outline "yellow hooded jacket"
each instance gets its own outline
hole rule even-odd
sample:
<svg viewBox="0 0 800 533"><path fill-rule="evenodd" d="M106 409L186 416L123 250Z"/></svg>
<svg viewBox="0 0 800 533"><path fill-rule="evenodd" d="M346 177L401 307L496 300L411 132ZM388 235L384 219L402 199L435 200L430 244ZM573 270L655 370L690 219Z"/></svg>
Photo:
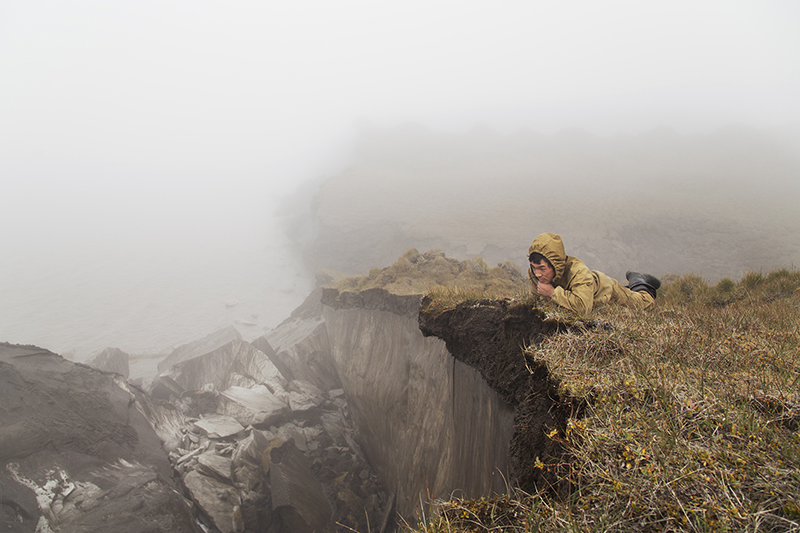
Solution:
<svg viewBox="0 0 800 533"><path fill-rule="evenodd" d="M566 255L562 241L560 236L552 233L545 233L538 236L529 248L529 254L536 252L543 255L551 264L556 272L553 280L554 292L552 301L560 306L580 314L588 314L592 310L594 303L607 303L621 291L631 292L621 286L617 281L598 271L592 271L581 261L573 257ZM538 281L530 267L528 274L532 284L533 292L537 293ZM649 298L650 304L653 298Z"/></svg>

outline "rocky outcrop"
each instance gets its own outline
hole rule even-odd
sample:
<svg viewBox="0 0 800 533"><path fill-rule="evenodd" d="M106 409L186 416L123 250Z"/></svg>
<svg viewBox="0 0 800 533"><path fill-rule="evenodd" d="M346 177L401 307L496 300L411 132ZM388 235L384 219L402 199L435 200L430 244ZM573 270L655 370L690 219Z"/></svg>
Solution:
<svg viewBox="0 0 800 533"><path fill-rule="evenodd" d="M92 367L104 371L117 373L127 379L129 376L129 355L118 348L107 348L96 355L87 360L87 364Z"/></svg>
<svg viewBox="0 0 800 533"><path fill-rule="evenodd" d="M242 341L241 335L233 326L229 326L208 335L204 338L178 347L167 357L158 364L158 370L161 374L171 367L183 361L207 354L233 341Z"/></svg>
<svg viewBox="0 0 800 533"><path fill-rule="evenodd" d="M267 335L253 341L253 345L262 350L289 381L301 381L310 383L320 390L327 391L341 388L341 384L335 367L330 357L329 339L322 315L321 297L323 289L318 286L306 299L285 321Z"/></svg>
<svg viewBox="0 0 800 533"><path fill-rule="evenodd" d="M234 386L252 387L256 385L266 386L272 394L285 390L286 380L266 355L249 343L237 338L210 351L183 358L163 371L159 377L168 377L184 390L224 390Z"/></svg>
<svg viewBox="0 0 800 533"><path fill-rule="evenodd" d="M214 527L222 533L244 532L244 525L240 515L239 496L238 491L228 483L220 480L213 476L205 475L196 470L192 470L185 475L183 479L185 485L194 500L202 511L210 520Z"/></svg>
<svg viewBox="0 0 800 533"><path fill-rule="evenodd" d="M331 507L324 494L322 485L313 474L308 460L292 441L288 441L270 450L270 473L272 504L273 510L279 512L284 523L292 533L315 533L329 529L332 513Z"/></svg>
<svg viewBox="0 0 800 533"><path fill-rule="evenodd" d="M139 531L194 532L200 531L185 500L179 495L171 479L171 468L159 439L142 413L141 402L147 401L142 392L129 387L120 376L70 362L51 352L32 346L19 346L2 343L0 347L0 496L0 527L4 530L27 532Z"/></svg>
<svg viewBox="0 0 800 533"><path fill-rule="evenodd" d="M251 388L233 386L222 392L219 396L218 412L230 416L245 426L251 425L268 426L286 417L290 408L285 399L280 399L266 387L262 385L258 385Z"/></svg>

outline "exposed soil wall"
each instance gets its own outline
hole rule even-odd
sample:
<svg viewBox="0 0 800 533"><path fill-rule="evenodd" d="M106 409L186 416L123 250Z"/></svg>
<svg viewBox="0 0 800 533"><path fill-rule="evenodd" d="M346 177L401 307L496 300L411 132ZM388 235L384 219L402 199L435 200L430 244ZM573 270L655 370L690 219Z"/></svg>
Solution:
<svg viewBox="0 0 800 533"><path fill-rule="evenodd" d="M453 496L479 497L505 491L509 468L509 446L514 430L514 409L496 392L490 388L477 370L452 357L441 339L423 336L418 321L420 295L398 297L382 289L371 289L358 293L327 291L323 294L324 314L333 360L342 384L359 445L387 491L395 495L395 509L400 516L413 524L420 515L419 506L433 499Z"/></svg>
<svg viewBox="0 0 800 533"><path fill-rule="evenodd" d="M546 321L542 312L529 306L505 300L482 300L462 303L447 311L438 311L433 308L427 296L422 302L419 314L419 326L424 336L435 336L445 341L448 351L455 358L478 370L492 389L501 395L504 400L515 407L514 433L509 448L512 480L525 490L543 489L552 481L546 469L534 467L537 457L544 463L557 463L561 455L560 445L545 435L554 428L563 429L572 409L569 403L560 400L545 368L525 359L523 352L525 346L535 343L556 332L558 324Z"/></svg>

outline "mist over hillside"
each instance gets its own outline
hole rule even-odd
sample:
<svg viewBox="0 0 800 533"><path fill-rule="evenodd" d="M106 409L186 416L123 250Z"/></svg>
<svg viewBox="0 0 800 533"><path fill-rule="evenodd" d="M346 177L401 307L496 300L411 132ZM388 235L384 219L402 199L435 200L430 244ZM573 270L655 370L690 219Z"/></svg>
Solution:
<svg viewBox="0 0 800 533"><path fill-rule="evenodd" d="M491 264L509 258L525 269L528 246L535 236L546 231L562 234L568 254L581 258L589 267L621 279L629 268L660 274L695 272L713 281L726 276L737 277L747 271L800 265L800 124L769 130L732 125L708 134L686 136L664 126L636 135L620 135L603 138L575 129L547 136L526 129L506 136L482 126L462 134L439 133L411 123L392 128L363 127L352 163L342 173L306 186L288 202L294 215L289 234L302 245L310 266L360 274L374 267L392 264L405 250L438 248L455 257L465 258L480 255Z"/></svg>

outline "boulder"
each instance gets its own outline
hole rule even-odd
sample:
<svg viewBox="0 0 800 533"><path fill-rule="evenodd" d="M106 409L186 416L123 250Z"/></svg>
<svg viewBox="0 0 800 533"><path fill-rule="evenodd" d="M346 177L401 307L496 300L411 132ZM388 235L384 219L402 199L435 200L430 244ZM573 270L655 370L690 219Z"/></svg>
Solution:
<svg viewBox="0 0 800 533"><path fill-rule="evenodd" d="M331 411L322 414L320 418L323 427L325 431L334 442L338 442L342 440L342 436L346 427L344 417L340 411Z"/></svg>
<svg viewBox="0 0 800 533"><path fill-rule="evenodd" d="M145 418L161 440L163 449L169 452L175 451L184 438L184 434L187 423L185 415L171 403L155 400L145 394L141 394L137 388L131 386L125 379L117 378L114 382L120 387L127 391L132 395L137 397L136 408Z"/></svg>
<svg viewBox="0 0 800 533"><path fill-rule="evenodd" d="M151 531L200 532L190 509L171 481L171 468L158 436L142 414L144 394L135 389L125 387L121 377L68 361L56 354L33 346L20 346L0 342L0 509L0 529L16 531L113 531L118 532Z"/></svg>
<svg viewBox="0 0 800 533"><path fill-rule="evenodd" d="M309 451L308 438L304 429L293 423L290 422L278 428L276 432L277 438L283 441L291 441L300 451L305 453Z"/></svg>
<svg viewBox="0 0 800 533"><path fill-rule="evenodd" d="M235 339L209 352L185 358L169 367L162 375L169 377L186 390L224 390L232 386L263 384L273 393L283 391L287 382L267 356L250 344L239 339Z"/></svg>
<svg viewBox="0 0 800 533"><path fill-rule="evenodd" d="M281 324L267 336L268 342L275 349L275 355L271 357L275 365L285 369L283 375L291 375L291 380L301 380L311 383L321 390L326 391L342 387L338 374L330 355L330 348L326 326L321 316L289 319Z"/></svg>
<svg viewBox="0 0 800 533"><path fill-rule="evenodd" d="M149 393L153 399L162 400L167 400L180 397L185 390L182 386L177 383L174 379L168 376L158 376L152 382Z"/></svg>
<svg viewBox="0 0 800 533"><path fill-rule="evenodd" d="M323 492L322 486L312 473L308 460L292 441L287 442L271 451L270 479L272 490L272 506L280 515L288 530L294 533L308 533L328 531L332 515L332 509Z"/></svg>
<svg viewBox="0 0 800 533"><path fill-rule="evenodd" d="M228 387L235 386L245 388L253 388L257 386L261 386L261 384L249 376L243 375L237 372L231 372L227 381Z"/></svg>
<svg viewBox="0 0 800 533"><path fill-rule="evenodd" d="M315 386L307 381L295 380L289 385L289 406L294 414L312 410L321 405L325 400L321 391Z"/></svg>
<svg viewBox="0 0 800 533"><path fill-rule="evenodd" d="M263 459L263 452L268 448L271 439L265 436L264 432L258 430L254 428L250 428L250 434L244 439L238 442L232 457L234 469L239 463L246 462L254 465L261 466Z"/></svg>
<svg viewBox="0 0 800 533"><path fill-rule="evenodd" d="M129 378L129 355L118 348L108 348L87 360L87 364L92 367L100 370L117 373L126 378Z"/></svg>
<svg viewBox="0 0 800 533"><path fill-rule="evenodd" d="M264 455L265 451L269 448L270 442L261 431L251 428L250 436L238 442L237 446L232 455L232 470L234 479L242 488L245 493L255 490L262 481L265 480Z"/></svg>
<svg viewBox="0 0 800 533"><path fill-rule="evenodd" d="M240 495L235 488L213 477L206 476L197 471L190 471L183 478L184 483L192 498L213 524L221 533L229 533L245 531L240 509Z"/></svg>
<svg viewBox="0 0 800 533"><path fill-rule="evenodd" d="M234 417L242 426L255 425L268 425L273 424L288 414L289 408L285 402L278 399L264 386L257 387L250 389L236 386L232 386L220 394L219 401L218 413Z"/></svg>
<svg viewBox="0 0 800 533"><path fill-rule="evenodd" d="M194 426L203 432L211 438L218 439L234 436L244 431L245 428L233 417L225 415L215 415L217 414L204 417L194 422Z"/></svg>
<svg viewBox="0 0 800 533"><path fill-rule="evenodd" d="M216 477L225 483L231 484L233 480L231 479L232 465L232 459L223 457L213 452L206 452L198 456L198 462L201 470L204 474Z"/></svg>
<svg viewBox="0 0 800 533"><path fill-rule="evenodd" d="M265 336L261 336L251 342L252 345L264 353L273 363L286 380L290 382L294 379L291 369L278 357L274 349Z"/></svg>
<svg viewBox="0 0 800 533"><path fill-rule="evenodd" d="M238 331L233 326L229 326L211 334L199 340L188 343L177 348L168 356L158 364L158 370L161 374L172 366L186 360L209 353L226 344L234 340L243 340Z"/></svg>

